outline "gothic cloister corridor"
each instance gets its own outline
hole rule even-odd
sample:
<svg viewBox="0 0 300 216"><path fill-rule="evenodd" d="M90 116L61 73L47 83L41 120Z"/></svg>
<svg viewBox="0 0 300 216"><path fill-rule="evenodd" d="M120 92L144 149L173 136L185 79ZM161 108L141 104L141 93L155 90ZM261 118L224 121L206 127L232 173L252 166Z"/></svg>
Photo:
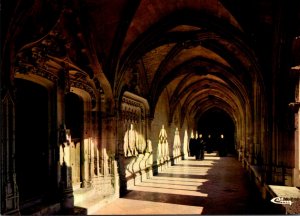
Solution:
<svg viewBox="0 0 300 216"><path fill-rule="evenodd" d="M0 215L39 215L110 213L164 213L229 214L300 213L300 0L295 0L12 0L1 2L0 61ZM205 149L205 160L201 160Z"/></svg>
<svg viewBox="0 0 300 216"><path fill-rule="evenodd" d="M193 157L187 158L159 173L158 175L135 184L124 197L118 199L109 204L105 205L99 209L95 208L95 212L91 214L104 215L120 215L127 214L131 215L140 214L144 215L163 214L170 214L174 215L181 214L216 214L227 215L240 214L244 215L255 214L272 214L277 213L271 208L271 203L261 199L257 190L249 180L244 169L234 156L222 157L218 157L216 153L205 154L205 160L197 160Z"/></svg>

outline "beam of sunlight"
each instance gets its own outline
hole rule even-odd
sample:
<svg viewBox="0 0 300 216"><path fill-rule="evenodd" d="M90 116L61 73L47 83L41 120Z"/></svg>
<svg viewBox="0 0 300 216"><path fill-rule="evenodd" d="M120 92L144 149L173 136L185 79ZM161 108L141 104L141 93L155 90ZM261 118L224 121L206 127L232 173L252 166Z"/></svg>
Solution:
<svg viewBox="0 0 300 216"><path fill-rule="evenodd" d="M188 148L188 143L189 141L188 134L187 130L185 130L184 135L183 148L183 152L184 156L187 156L188 154L189 149Z"/></svg>
<svg viewBox="0 0 300 216"><path fill-rule="evenodd" d="M180 136L178 128L176 128L174 137L173 148L173 156L175 157L180 156L181 152L181 143Z"/></svg>
<svg viewBox="0 0 300 216"><path fill-rule="evenodd" d="M130 124L130 126L126 131L124 137L124 144L123 148L124 148L125 157L136 156L138 153L137 144L138 146L138 134L134 127L134 124Z"/></svg>
<svg viewBox="0 0 300 216"><path fill-rule="evenodd" d="M203 193L201 192L197 189L189 189L183 188L185 189L169 187L152 186L148 186L144 184L141 185L137 185L135 186L135 190L147 192L165 193L169 194L184 195L199 197L207 197L208 195L207 193Z"/></svg>
<svg viewBox="0 0 300 216"><path fill-rule="evenodd" d="M157 182L153 182L145 181L142 183L136 184L136 186L143 187L157 188L168 189L175 190L192 191L198 191L198 187L199 189L203 184L201 183L196 185L192 185L174 184L164 184Z"/></svg>
<svg viewBox="0 0 300 216"><path fill-rule="evenodd" d="M158 175L152 177L148 179L144 179L140 182L136 182L130 189L128 194L124 199L120 199L120 206L118 208L122 208L126 214L135 214L136 205L142 204L141 209L147 214L151 214L151 210L155 214L174 214L174 209L170 209L166 210L168 205L171 208L176 208L176 214L201 214L204 210L204 206L209 195L208 185L213 184L208 178L210 170L215 166L220 159L215 152L211 154L206 154L204 160L199 161L191 157L187 157L187 160L182 160L173 166L167 167L164 171L159 171ZM125 203L130 203L134 201L135 205L135 208L129 208L122 205ZM113 214L113 211L116 207L116 202L113 207L106 209L110 209L109 214ZM153 211L156 207L154 206L162 206L163 209ZM181 211L177 209L186 209L186 211ZM136 212L136 213L141 214L141 210ZM148 205L148 207L144 206L144 205ZM104 214L106 212L100 212Z"/></svg>
<svg viewBox="0 0 300 216"><path fill-rule="evenodd" d="M203 206L189 206L182 204L165 203L161 202L141 200L135 200L134 203L134 208L132 208L132 200L124 198L122 198L117 202L115 202L107 205L107 208L101 211L97 212L97 215L120 215L120 212L124 212L121 214L139 215L143 215L143 214L147 215L166 214L174 214L174 209L176 209L176 215L199 214L203 213Z"/></svg>
<svg viewBox="0 0 300 216"><path fill-rule="evenodd" d="M153 176L152 180L153 179L156 179L160 181L169 182L175 182L173 181L178 182L178 181L181 182L188 182L199 183L203 183L209 180L205 179L200 179L202 178L196 179L189 179L185 178L175 177L170 178L170 177L157 176Z"/></svg>
<svg viewBox="0 0 300 216"><path fill-rule="evenodd" d="M216 157L216 155L212 155L211 157L206 159L202 161L192 161L194 160L181 161L177 164L173 166L169 167L165 171L160 171L158 175L154 176L150 179L146 179L139 183L136 183L132 190L135 191L151 192L152 193L167 194L186 195L200 197L206 197L209 195L201 191L203 184L208 181L206 178L210 169L211 169L215 162L219 157Z"/></svg>
<svg viewBox="0 0 300 216"><path fill-rule="evenodd" d="M163 124L161 130L160 128L159 136L159 140L157 150L157 159L161 161L159 162L163 162L169 159L169 146L167 138L168 137L167 132Z"/></svg>
<svg viewBox="0 0 300 216"><path fill-rule="evenodd" d="M175 182L166 181L160 180L147 179L146 183L150 183L162 185L173 185L188 186L198 186L203 184L199 182L192 182L188 181L184 182L180 182L180 184L179 184Z"/></svg>

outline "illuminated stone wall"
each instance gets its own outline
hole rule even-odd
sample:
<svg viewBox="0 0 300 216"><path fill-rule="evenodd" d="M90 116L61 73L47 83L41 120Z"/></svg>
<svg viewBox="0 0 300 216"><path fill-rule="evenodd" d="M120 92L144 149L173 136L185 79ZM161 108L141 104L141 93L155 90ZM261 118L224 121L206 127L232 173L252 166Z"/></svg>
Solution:
<svg viewBox="0 0 300 216"><path fill-rule="evenodd" d="M154 118L151 123L151 136L153 145L154 159L154 165L156 172L160 171L182 159L183 156L187 157L188 153L187 151L189 137L190 135L188 131L190 130L187 126L187 121L183 121L183 125L180 125L180 109L176 109L173 117L171 123L168 118L170 110L168 104L169 102L167 90L165 90L160 97L156 106Z"/></svg>
<svg viewBox="0 0 300 216"><path fill-rule="evenodd" d="M188 153L188 149L187 149L189 137L188 132L187 123L185 120L182 128L179 124L180 110L178 108L174 114L174 121L170 122L168 120L168 101L166 91L161 97L157 104L155 115L153 119L149 118L148 104L146 100L130 92L125 92L122 98L118 131L119 140L118 149L119 167L120 169L121 193L135 184L146 178L149 178L153 175L171 165L176 163L184 157L187 157Z"/></svg>
<svg viewBox="0 0 300 216"><path fill-rule="evenodd" d="M122 186L127 188L138 182L142 181L142 179L151 177L153 173L152 174L153 154L152 149L152 145L151 141L148 136L148 114L149 110L148 105L146 100L136 95L129 92L125 92L123 98L122 96L121 109L120 127L119 136L120 136L118 150L120 160L121 172L121 180L123 183L126 182L126 186Z"/></svg>

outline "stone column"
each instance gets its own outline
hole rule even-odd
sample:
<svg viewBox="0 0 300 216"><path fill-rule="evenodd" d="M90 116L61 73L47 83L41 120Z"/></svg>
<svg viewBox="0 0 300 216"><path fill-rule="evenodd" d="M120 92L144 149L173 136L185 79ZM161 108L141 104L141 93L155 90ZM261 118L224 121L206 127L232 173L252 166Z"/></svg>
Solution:
<svg viewBox="0 0 300 216"><path fill-rule="evenodd" d="M189 139L187 129L185 129L184 134L183 138L184 137L182 153L183 155L182 154L182 159L186 159L188 158L189 146L188 148L189 143Z"/></svg>
<svg viewBox="0 0 300 216"><path fill-rule="evenodd" d="M71 167L65 162L64 161L61 167L61 172L62 176L61 181L61 186L62 192L61 190L62 195L61 206L62 204L62 209L72 209L74 206L74 200L72 184L72 172ZM64 151L68 152L69 150L68 146L67 148L64 149Z"/></svg>
<svg viewBox="0 0 300 216"><path fill-rule="evenodd" d="M65 68L62 68L59 74L60 78L59 80L59 84L57 87L57 115L58 133L58 137L60 149L60 158L61 158L59 166L60 166L60 174L58 174L60 189L61 203L61 207L63 210L68 209L72 209L74 206L74 200L72 184L72 176L71 169L68 158L69 151L68 146L71 140L67 137L70 136L70 131L66 130L65 119L65 94L70 91L69 75L68 66L64 64Z"/></svg>
<svg viewBox="0 0 300 216"><path fill-rule="evenodd" d="M293 186L300 186L300 127L299 129L300 125L299 123L300 119L300 72L300 65L296 67L292 68L291 72L292 76L293 79L296 80L295 87L295 102L291 102L289 105L290 109L291 107L291 112L293 112L294 116L294 157L295 157L293 173L293 183L292 181Z"/></svg>
<svg viewBox="0 0 300 216"><path fill-rule="evenodd" d="M92 141L92 119L91 106L91 102L89 101L85 101L84 110L84 133L83 138L84 136L84 142L88 143L87 144L87 168L86 166L87 172L87 180L88 186L89 188L92 184L93 174L92 176L93 162L93 155L92 148L93 150Z"/></svg>
<svg viewBox="0 0 300 216"><path fill-rule="evenodd" d="M69 131L65 128L65 124L60 127L59 133L60 141L60 173L61 171L60 180L60 184L61 204L61 208L64 209L72 209L74 206L74 200L72 182L72 172L70 164L70 148L69 146L70 144L66 138L69 133Z"/></svg>
<svg viewBox="0 0 300 216"><path fill-rule="evenodd" d="M248 150L247 154L248 158L247 156L247 160L250 166L251 165L254 163L255 152L254 151L254 145L252 135L249 135L247 138L247 145L248 147L247 152ZM250 134L249 132L248 134Z"/></svg>
<svg viewBox="0 0 300 216"><path fill-rule="evenodd" d="M2 123L1 138L2 136L0 148L1 152L1 185L1 214L5 215L10 214L19 215L19 194L17 185L16 181L15 164L15 108L13 98L8 90L5 95L1 102L2 112L1 118Z"/></svg>
<svg viewBox="0 0 300 216"><path fill-rule="evenodd" d="M81 187L86 188L84 187L88 187L89 171L88 164L89 166L89 145L88 141L84 139L82 144L81 157L81 166L82 180Z"/></svg>
<svg viewBox="0 0 300 216"><path fill-rule="evenodd" d="M100 146L99 146L101 142L100 139L101 132L101 128L98 124L98 121L100 125L101 120L99 117L101 116L98 111L93 111L92 114L93 135L92 146L93 144L92 148L94 149L94 156L93 160L94 176L96 178L98 178L100 174L100 158L99 152Z"/></svg>
<svg viewBox="0 0 300 216"><path fill-rule="evenodd" d="M115 153L117 162L116 167L119 169L115 169L115 171L119 171L115 174L119 176L118 183L119 188L117 191L119 190L119 193L121 196L127 193L127 186L126 173L125 160L124 140L124 135L125 133L122 120L118 120L116 125L117 129L116 140L116 151ZM121 114L118 115L121 116ZM120 119L122 118L117 118Z"/></svg>
<svg viewBox="0 0 300 216"><path fill-rule="evenodd" d="M299 101L295 103L296 107L296 108L294 116L295 131L294 134L294 155L295 159L294 163L295 165L293 171L293 183L292 181L293 186L295 186L299 187L300 185L300 145L300 128L299 130L300 124L299 125L300 115L300 101Z"/></svg>

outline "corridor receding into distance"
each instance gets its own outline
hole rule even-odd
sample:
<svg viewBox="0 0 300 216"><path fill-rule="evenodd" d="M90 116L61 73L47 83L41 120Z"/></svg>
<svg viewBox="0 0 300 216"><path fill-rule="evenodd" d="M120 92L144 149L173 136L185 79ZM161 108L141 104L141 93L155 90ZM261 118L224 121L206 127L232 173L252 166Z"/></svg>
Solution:
<svg viewBox="0 0 300 216"><path fill-rule="evenodd" d="M181 161L177 164L161 172L157 175L136 184L128 190L128 194L99 209L95 209L94 213L98 215L145 214L227 214L272 214L272 212L268 207L269 203L263 201L259 195L257 190L248 179L245 171L233 155L225 157L220 157L215 153L205 154L205 160L197 160L193 157Z"/></svg>

